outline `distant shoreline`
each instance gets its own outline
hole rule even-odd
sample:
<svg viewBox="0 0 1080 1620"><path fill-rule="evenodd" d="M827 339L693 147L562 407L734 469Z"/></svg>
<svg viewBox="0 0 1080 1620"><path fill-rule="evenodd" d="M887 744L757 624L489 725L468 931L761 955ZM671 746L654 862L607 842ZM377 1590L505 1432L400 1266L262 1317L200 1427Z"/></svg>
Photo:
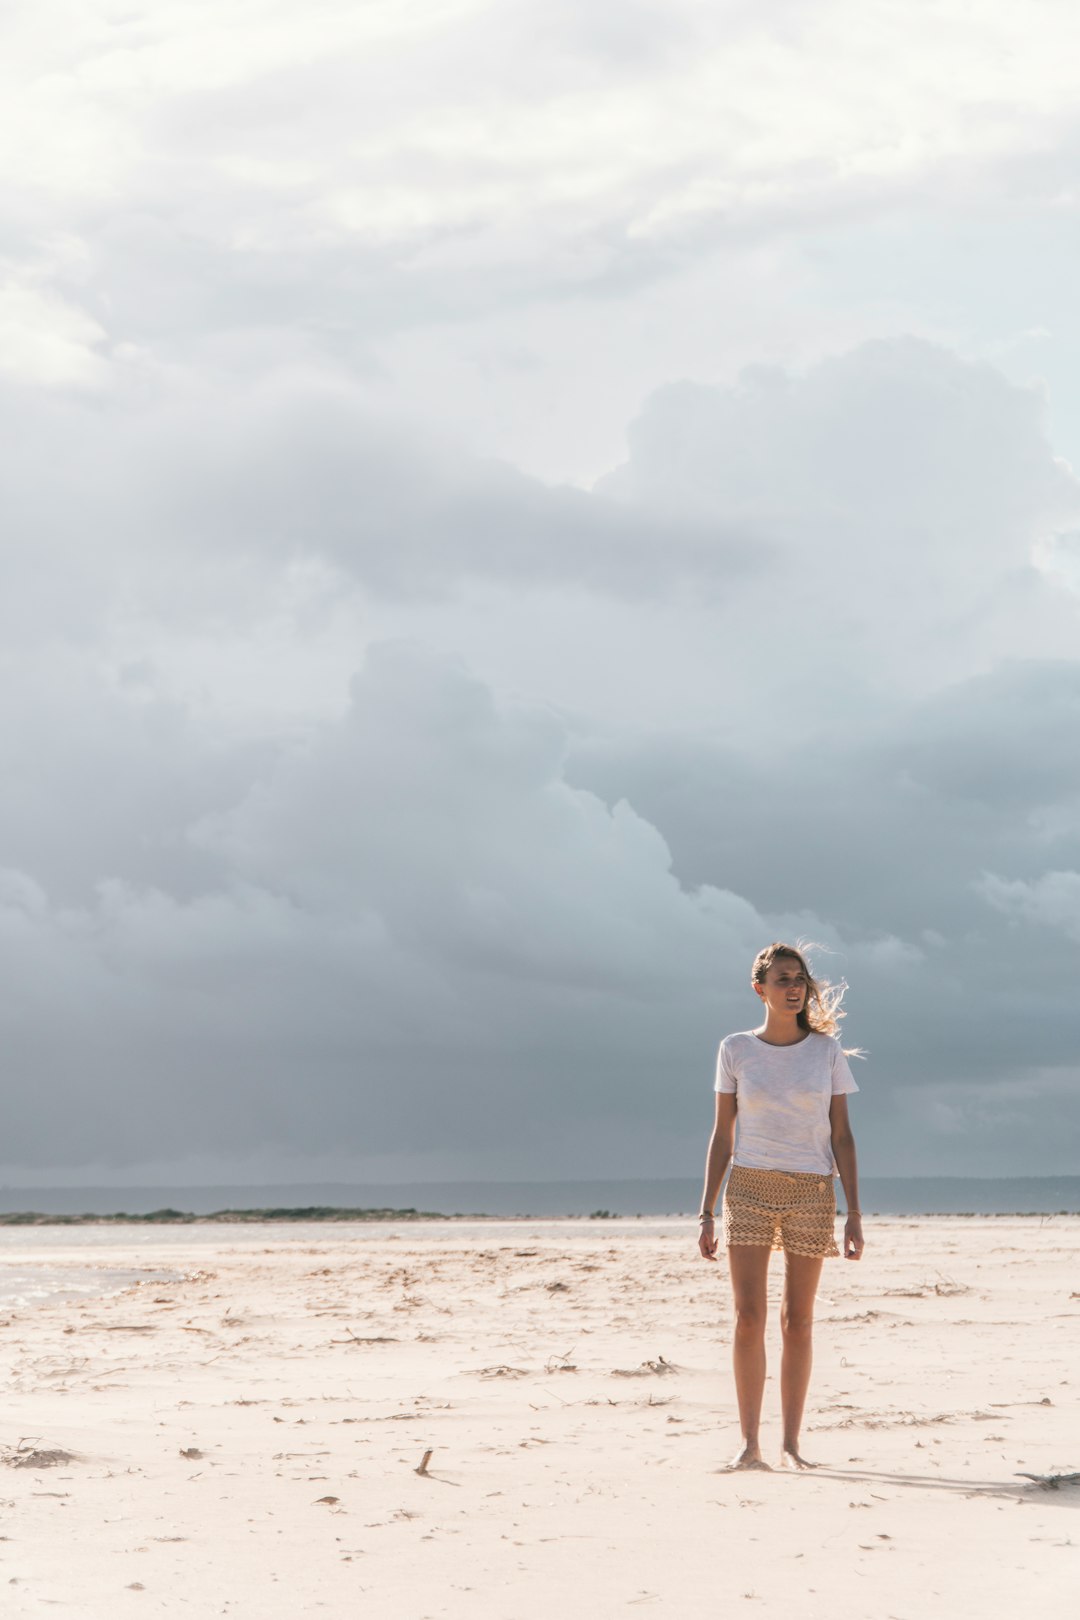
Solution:
<svg viewBox="0 0 1080 1620"><path fill-rule="evenodd" d="M653 1218L698 1213L702 1182L697 1175L671 1178L564 1180L560 1181L240 1182L194 1185L177 1182L138 1185L0 1186L0 1224L32 1226L58 1217L88 1224L95 1218L113 1225L125 1218L149 1230L211 1220L216 1224L267 1221L337 1223L453 1219L549 1219L611 1216ZM866 1173L861 1177L863 1210L880 1214L963 1214L1080 1212L1080 1175L1037 1177L887 1177Z"/></svg>
<svg viewBox="0 0 1080 1620"><path fill-rule="evenodd" d="M12 1212L0 1213L0 1226L77 1226L93 1224L126 1225L257 1224L279 1222L362 1222L436 1220L441 1221L455 1218L436 1212L414 1209L360 1209L312 1206L296 1208L257 1209L231 1209L199 1214L168 1208L145 1213L62 1213Z"/></svg>
<svg viewBox="0 0 1080 1620"><path fill-rule="evenodd" d="M409 1208L338 1208L325 1205L293 1208L230 1209L198 1214L169 1208L145 1213L44 1213L32 1211L0 1213L0 1227L76 1227L98 1225L118 1226L259 1225L313 1223L336 1224L434 1221L456 1223L478 1221L502 1224L518 1221L541 1221L545 1222L678 1219L693 1220L690 1211L619 1213L606 1210L559 1214L518 1212L512 1215L485 1212L447 1213ZM927 1219L1080 1219L1078 1210L1059 1210L963 1211L867 1211L868 1218L896 1220Z"/></svg>

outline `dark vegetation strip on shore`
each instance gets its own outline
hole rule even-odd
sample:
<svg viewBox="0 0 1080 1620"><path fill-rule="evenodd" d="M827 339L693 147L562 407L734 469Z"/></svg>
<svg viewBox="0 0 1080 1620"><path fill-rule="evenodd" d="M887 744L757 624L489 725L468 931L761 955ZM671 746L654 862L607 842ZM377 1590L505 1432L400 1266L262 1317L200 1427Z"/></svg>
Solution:
<svg viewBox="0 0 1080 1620"><path fill-rule="evenodd" d="M528 1220L608 1220L620 1218L617 1212L601 1209L588 1214L532 1215L524 1212L508 1215L480 1212L451 1214L407 1208L354 1208L327 1206L244 1209L228 1209L201 1214L167 1208L145 1213L70 1213L0 1212L0 1227L25 1227L107 1225L182 1225L309 1222L334 1223L425 1221L489 1221L495 1223ZM1024 1218L1044 1220L1063 1217L1080 1218L1080 1211L1066 1208L1055 1211L1037 1210L987 1211L870 1211L870 1217L891 1220ZM647 1216L640 1213L620 1217L624 1219L652 1219L691 1218L686 1212Z"/></svg>
<svg viewBox="0 0 1080 1620"><path fill-rule="evenodd" d="M0 1226L66 1226L102 1223L152 1225L227 1223L253 1223L277 1221L330 1222L440 1220L451 1218L436 1212L413 1209L354 1209L323 1206L311 1206L301 1208L229 1209L206 1214L197 1214L167 1208L147 1213L75 1214L47 1214L35 1212L0 1213Z"/></svg>

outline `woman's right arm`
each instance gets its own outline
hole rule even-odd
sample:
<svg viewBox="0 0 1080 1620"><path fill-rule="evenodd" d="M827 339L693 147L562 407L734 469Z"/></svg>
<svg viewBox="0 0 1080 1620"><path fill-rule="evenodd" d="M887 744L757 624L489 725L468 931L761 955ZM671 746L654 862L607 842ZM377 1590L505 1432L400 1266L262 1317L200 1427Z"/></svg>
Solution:
<svg viewBox="0 0 1080 1620"><path fill-rule="evenodd" d="M733 1153L737 1106L735 1094L717 1092L715 1121L708 1151L701 1211L703 1215L713 1211ZM700 1228L699 1248L703 1258L716 1261L718 1246L714 1221L702 1221Z"/></svg>

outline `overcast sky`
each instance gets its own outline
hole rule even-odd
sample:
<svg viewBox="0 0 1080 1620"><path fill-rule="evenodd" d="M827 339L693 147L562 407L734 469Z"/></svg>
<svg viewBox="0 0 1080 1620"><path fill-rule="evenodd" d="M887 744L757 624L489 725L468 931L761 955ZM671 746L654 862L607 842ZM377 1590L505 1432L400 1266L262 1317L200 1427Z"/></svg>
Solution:
<svg viewBox="0 0 1080 1620"><path fill-rule="evenodd" d="M1080 235L1080 11L1064 0L158 0L30 0L6 6L0 68L0 751L0 1058L3 1070L2 1182L696 1176L707 1144L717 1041L757 1019L748 965L771 938L812 937L820 972L850 981L845 1039L867 1050L853 1111L865 1174L1073 1173L1080 1154L1080 309L1074 292Z"/></svg>

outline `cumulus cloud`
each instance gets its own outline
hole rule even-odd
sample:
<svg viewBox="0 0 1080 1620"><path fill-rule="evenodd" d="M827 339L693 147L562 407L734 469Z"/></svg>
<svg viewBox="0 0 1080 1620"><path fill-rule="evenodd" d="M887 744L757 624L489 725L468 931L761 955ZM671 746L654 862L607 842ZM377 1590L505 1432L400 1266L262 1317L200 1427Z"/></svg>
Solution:
<svg viewBox="0 0 1080 1620"><path fill-rule="evenodd" d="M174 1152L243 1155L286 1143L297 1154L327 1152L347 1137L359 1164L392 1152L435 1150L476 1172L488 1153L522 1170L540 1150L585 1168L611 1129L618 1141L644 1129L668 1138L702 1121L718 984L736 985L767 923L747 900L715 885L686 891L673 876L664 839L625 802L611 806L562 779L562 730L542 711L498 708L487 688L461 670L399 645L375 650L355 682L348 714L282 755L246 785L229 808L193 819L185 834L204 862L203 882L185 894L168 877L166 850L159 882L108 879L80 904L63 904L24 871L5 872L0 894L13 1098L5 1150L12 1160L59 1163L152 1156L164 1130ZM44 1015L51 995L65 1007L62 1022Z"/></svg>
<svg viewBox="0 0 1080 1620"><path fill-rule="evenodd" d="M777 368L752 368L731 388L676 384L654 394L629 432L629 460L597 485L600 492L641 509L752 523L784 556L740 613L757 617L762 641L787 647L790 661L803 653L820 676L834 663L862 667L865 681L924 690L945 673L969 673L990 645L997 655L1073 648L1077 621L1076 607L1036 568L1035 543L1080 510L1080 484L1052 453L1046 437L1043 400L1035 390L1016 387L987 365L964 362L939 346L910 339L869 343L793 376Z"/></svg>
<svg viewBox="0 0 1080 1620"><path fill-rule="evenodd" d="M5 413L13 454L5 474L9 507L25 514L8 561L22 583L41 570L45 594L62 558L91 617L138 609L140 588L153 614L198 613L201 582L208 579L206 613L228 600L230 616L263 611L282 565L313 557L375 595L442 598L468 580L578 588L630 600L678 592L759 622L756 643L810 656L821 677L862 657L867 684L895 678L916 689L947 671L968 671L987 642L1000 655L1071 648L1077 605L1034 565L1034 542L1080 511L1080 485L1049 450L1038 395L930 344L871 343L798 376L759 368L728 389L681 384L655 394L630 432L630 458L592 493L552 486L377 413L353 384L305 368L281 367L259 377L133 376L106 401L45 400L29 405L9 394ZM108 602L109 575L74 537L88 531L122 571L124 600ZM39 447L46 438L63 483L43 493Z"/></svg>
<svg viewBox="0 0 1080 1620"><path fill-rule="evenodd" d="M991 905L1006 915L1061 932L1080 944L1080 873L1073 871L1047 871L1033 882L1004 879L991 873L986 874L978 883L978 890Z"/></svg>
<svg viewBox="0 0 1080 1620"><path fill-rule="evenodd" d="M1065 530L1048 535L1036 549L1037 564L1049 575L1080 596L1080 530Z"/></svg>
<svg viewBox="0 0 1080 1620"><path fill-rule="evenodd" d="M481 1173L676 1172L699 1160L715 1039L754 1016L744 981L749 955L774 934L820 938L823 970L852 980L850 1037L872 1053L859 1112L871 1167L949 1169L1047 1169L1040 1119L1052 1109L1064 1168L1077 1137L1072 970L1077 882L1077 478L1050 445L1047 389L980 361L1003 335L1049 327L1067 371L1070 304L1003 309L992 332L972 314L986 278L957 274L962 319L898 274L920 225L939 252L943 209L1052 262L1013 192L1053 224L1077 177L1068 17L1057 4L937 7L918 16L878 7L514 0L118 7L105 1L20 11L5 60L2 262L0 649L0 946L6 1062L14 1079L7 1152L28 1166L315 1160ZM621 464L590 485L632 417Z"/></svg>
<svg viewBox="0 0 1080 1620"><path fill-rule="evenodd" d="M115 631L123 619L203 625L257 623L279 609L283 571L313 566L324 571L328 597L357 589L374 598L444 600L470 581L543 588L570 586L635 600L669 595L687 583L712 595L729 590L767 561L770 545L742 524L688 517L665 520L572 488L555 487L375 412L354 387L329 376L287 368L259 378L135 377L106 399L0 397L10 457L0 479L9 513L18 518L0 566L7 578L4 607L16 641L37 633L43 623L76 636Z"/></svg>
<svg viewBox="0 0 1080 1620"><path fill-rule="evenodd" d="M347 1151L355 1168L423 1163L449 1173L676 1169L697 1155L716 1038L754 1016L744 977L753 951L776 935L823 940L822 971L852 980L850 1038L872 1053L860 1109L868 1151L884 1170L946 1164L955 1120L968 1120L970 1169L1009 1168L1002 1112L979 1103L980 1078L1036 1100L1053 1092L1072 1059L1071 1001L1052 935L1016 944L1015 918L1068 918L1044 874L1076 871L1076 769L1060 738L1076 729L1077 665L1065 653L1076 605L1031 563L1033 537L1070 510L1076 488L1047 446L1036 396L937 348L911 342L863 347L803 374L753 373L731 389L666 389L631 430L629 461L599 494L560 491L368 415L351 392L284 371L259 393L232 377L219 397L186 382L126 413L125 400L39 402L12 431L57 427L70 478L41 500L31 457L15 457L5 474L27 521L7 564L23 585L6 657L22 683L0 702L11 791L0 815L8 1041L19 1098L7 1140L25 1164L145 1164L162 1154L277 1164ZM342 597L356 601L349 698L291 707L269 657L299 671L320 657ZM229 681L254 646L270 696L258 711L226 713ZM469 596L478 581L495 594L494 629L482 633ZM47 586L65 556L74 567L64 614ZM651 687L659 722L642 723L638 687ZM414 639L380 644L388 615ZM615 720L595 707L612 682ZM574 703L550 702L562 679Z"/></svg>
<svg viewBox="0 0 1080 1620"><path fill-rule="evenodd" d="M98 350L105 337L104 329L83 310L26 278L10 277L0 281L0 369L9 376L36 385L84 388L104 384L107 370Z"/></svg>

